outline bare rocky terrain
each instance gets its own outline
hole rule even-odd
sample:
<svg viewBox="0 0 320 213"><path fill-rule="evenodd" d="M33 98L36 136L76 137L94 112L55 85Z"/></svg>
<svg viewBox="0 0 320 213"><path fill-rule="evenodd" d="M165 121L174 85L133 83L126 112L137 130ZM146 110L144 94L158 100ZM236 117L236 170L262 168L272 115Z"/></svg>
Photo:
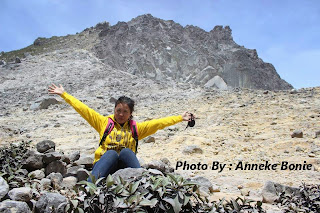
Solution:
<svg viewBox="0 0 320 213"><path fill-rule="evenodd" d="M149 137L139 142L138 156L142 163L146 163L164 158L168 159L177 172L188 177L202 176L208 178L214 186L214 192L209 195L214 200L224 197L228 198L245 195L256 200L262 200L261 191L267 181L273 181L282 184L296 187L303 183L320 184L320 87L291 90L292 86L275 76L277 83L269 83L261 88L286 88L287 90L248 89L228 86L228 90L216 90L214 84L210 87L204 86L212 76L207 77L206 82L197 82L203 73L192 81L172 79L165 74L163 78L148 76L155 70L141 74L133 73L126 69L120 69L122 61L115 61L116 54L112 56L112 63L108 64L106 56L93 51L102 48L106 48L107 43L101 43L100 39L116 28L121 31L122 22L116 26L105 29L105 24L100 24L93 28L87 29L80 34L48 39L37 39L34 45L44 49L36 53L28 49L32 54L25 53L20 63L8 62L0 66L0 144L5 145L15 142L31 140L33 145L45 139L53 140L57 145L56 149L65 153L80 151L82 155L92 156L99 143L99 136L74 109L64 102L62 98L48 95L47 88L51 83L62 84L67 92L78 98L92 108L104 115L112 114L114 106L112 99L124 95L131 97L136 101L134 119L139 122L150 119L181 114L185 111L193 112L197 117L195 127L186 129L186 123L184 122L157 132L154 136L154 142L148 142ZM51 105L46 109L37 109L36 102L48 97L55 98L60 103ZM250 164L265 165L261 170L240 169L240 162ZM301 170L280 169L285 163L303 166ZM212 169L213 161L225 166L222 171ZM178 162L189 164L189 169L181 167L175 169ZM135 26L138 18L131 21L127 26ZM257 58L257 63L264 66L261 60ZM219 46L234 45L227 42ZM259 82L247 84L249 88ZM246 50L239 46L233 46L241 49L246 54ZM156 22L153 18L148 24ZM294 135L295 130L301 134ZM175 24L169 21L165 24ZM274 207L270 206L271 212ZM139 18L144 20L145 16Z"/></svg>
<svg viewBox="0 0 320 213"><path fill-rule="evenodd" d="M113 104L109 100L124 95L132 97L136 100L136 110L133 118L138 121L179 114L187 110L193 112L197 117L195 127L185 129L187 123L180 123L172 127L159 131L153 135L155 142L147 143L145 139L140 142L138 156L142 162L146 163L166 157L175 169L178 161L194 164L208 164L207 170L184 170L181 166L175 171L189 177L203 176L209 179L215 186L216 191L210 195L212 199L236 197L245 194L257 200L261 199L261 191L265 183L269 180L289 186L298 186L302 183L320 184L319 166L320 162L320 138L315 136L320 129L320 87L296 90L278 91L239 89L224 91L205 89L189 84L168 82L164 83L142 78L108 67L87 50L68 50L55 51L38 56L30 56L10 68L4 66L0 67L1 87L0 145L31 139L33 144L45 139L50 139L56 143L56 149L68 153L79 150L82 155L93 156L94 151L98 146L98 135L92 127L58 96L51 96L58 100L60 104L51 105L48 109L32 110L32 106L38 98L47 97L47 86L51 83L62 84L68 92L102 114L113 113ZM279 164L275 170L235 170L239 162L254 164L264 164L268 162L272 164ZM311 164L311 170L281 170L280 166L285 160L290 164ZM223 171L211 170L213 160L226 165ZM301 130L303 134L302 138L291 138L294 130ZM188 154L188 147L195 146Z"/></svg>

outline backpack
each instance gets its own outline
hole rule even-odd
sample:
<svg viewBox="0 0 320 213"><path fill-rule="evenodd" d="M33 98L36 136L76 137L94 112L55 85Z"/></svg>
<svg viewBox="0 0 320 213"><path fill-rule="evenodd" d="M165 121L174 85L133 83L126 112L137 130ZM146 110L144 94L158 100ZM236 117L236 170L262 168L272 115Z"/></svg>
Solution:
<svg viewBox="0 0 320 213"><path fill-rule="evenodd" d="M104 141L109 134L110 134L114 127L114 121L110 118L108 118L108 123L104 132L103 136L100 141L99 146L101 146L103 141ZM137 153L138 147L138 137L137 126L136 121L132 120L130 120L129 123L133 138L135 139L136 143L136 152L134 153Z"/></svg>

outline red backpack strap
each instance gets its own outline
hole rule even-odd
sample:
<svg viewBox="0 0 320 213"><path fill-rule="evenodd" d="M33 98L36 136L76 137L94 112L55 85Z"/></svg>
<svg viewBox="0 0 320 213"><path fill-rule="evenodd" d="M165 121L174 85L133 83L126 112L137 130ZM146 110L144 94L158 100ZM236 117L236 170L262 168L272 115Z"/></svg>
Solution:
<svg viewBox="0 0 320 213"><path fill-rule="evenodd" d="M103 136L100 141L99 146L101 146L103 141L105 141L105 140L107 136L108 135L110 134L114 127L114 121L110 118L108 118L108 123L104 132Z"/></svg>
<svg viewBox="0 0 320 213"><path fill-rule="evenodd" d="M132 135L136 142L136 152L134 153L137 153L138 147L138 130L136 121L132 120L131 119L129 123L130 125Z"/></svg>

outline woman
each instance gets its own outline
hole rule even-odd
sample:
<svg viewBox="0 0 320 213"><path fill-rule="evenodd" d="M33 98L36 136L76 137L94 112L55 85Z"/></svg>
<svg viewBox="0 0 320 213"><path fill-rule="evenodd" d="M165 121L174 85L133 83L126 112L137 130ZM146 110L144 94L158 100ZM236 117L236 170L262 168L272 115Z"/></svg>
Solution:
<svg viewBox="0 0 320 213"><path fill-rule="evenodd" d="M140 140L154 133L158 130L173 125L182 121L191 121L191 113L185 112L181 115L177 116L173 116L137 123L135 125L138 136L137 138L133 137L132 132L132 124L131 120L134 109L134 101L128 97L122 96L116 102L114 110L114 115L104 116L101 115L89 107L66 92L62 86L62 85L57 86L53 83L48 90L49 94L55 94L59 95L77 111L100 135L100 143L98 148L95 152L95 156L92 174L95 178L104 177L115 172L119 169L128 167L133 168L141 168L141 167L135 153L137 148L137 140ZM104 136L103 138L106 128L111 122L115 124L110 133Z"/></svg>

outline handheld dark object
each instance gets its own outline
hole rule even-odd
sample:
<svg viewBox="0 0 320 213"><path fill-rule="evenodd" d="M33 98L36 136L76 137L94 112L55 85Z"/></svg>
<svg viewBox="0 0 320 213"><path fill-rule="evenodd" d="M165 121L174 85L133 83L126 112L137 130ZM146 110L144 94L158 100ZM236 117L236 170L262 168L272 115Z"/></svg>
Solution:
<svg viewBox="0 0 320 213"><path fill-rule="evenodd" d="M194 116L191 112L190 114L191 118L190 122L189 120L186 128L195 126L195 123Z"/></svg>

